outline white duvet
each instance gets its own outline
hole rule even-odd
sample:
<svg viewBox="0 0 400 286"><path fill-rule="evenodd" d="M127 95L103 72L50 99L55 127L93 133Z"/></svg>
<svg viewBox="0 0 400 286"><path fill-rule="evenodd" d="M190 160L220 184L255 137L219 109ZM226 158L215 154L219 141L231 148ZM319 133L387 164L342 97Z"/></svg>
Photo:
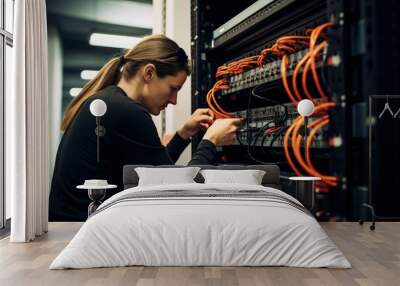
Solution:
<svg viewBox="0 0 400 286"><path fill-rule="evenodd" d="M87 220L72 240L50 265L50 269L106 267L135 265L156 266L278 266L351 268L350 264L313 217L293 206L278 200L247 197L195 197L147 198L118 201L138 192L155 191L164 192L169 190L196 191L205 193L209 190L218 191L263 191L280 196L299 204L294 198L276 189L253 185L223 184L180 184L174 185L136 187L120 192L106 201L99 207L98 212Z"/></svg>

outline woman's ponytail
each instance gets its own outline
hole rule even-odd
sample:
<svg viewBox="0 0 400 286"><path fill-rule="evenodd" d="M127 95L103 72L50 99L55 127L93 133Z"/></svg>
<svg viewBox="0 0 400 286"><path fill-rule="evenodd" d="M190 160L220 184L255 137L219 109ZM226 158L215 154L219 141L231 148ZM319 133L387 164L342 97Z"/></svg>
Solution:
<svg viewBox="0 0 400 286"><path fill-rule="evenodd" d="M94 79L90 80L82 89L80 93L73 99L67 108L65 112L64 118L61 126L61 130L65 131L68 127L75 116L75 115L81 106L86 100L92 96L98 91L110 85L115 84L118 79L120 74L119 70L120 66L120 56L112 59L104 65L101 69L97 74Z"/></svg>

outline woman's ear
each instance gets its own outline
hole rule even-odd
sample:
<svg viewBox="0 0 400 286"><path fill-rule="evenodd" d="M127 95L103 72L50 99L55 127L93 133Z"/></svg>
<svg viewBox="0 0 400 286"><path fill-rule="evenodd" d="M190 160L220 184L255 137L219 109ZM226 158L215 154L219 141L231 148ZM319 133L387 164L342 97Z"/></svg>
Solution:
<svg viewBox="0 0 400 286"><path fill-rule="evenodd" d="M152 80L156 75L156 69L154 65L155 64L146 64L143 68L143 77L146 83Z"/></svg>

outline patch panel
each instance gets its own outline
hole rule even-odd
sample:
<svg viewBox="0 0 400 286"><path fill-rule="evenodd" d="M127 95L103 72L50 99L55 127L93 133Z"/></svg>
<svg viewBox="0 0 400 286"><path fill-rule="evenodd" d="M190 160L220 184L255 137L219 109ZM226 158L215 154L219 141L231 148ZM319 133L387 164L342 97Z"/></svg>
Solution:
<svg viewBox="0 0 400 286"><path fill-rule="evenodd" d="M276 136L274 134L270 134L265 137L261 136L255 140L256 135L258 131L254 131L250 136L249 140L251 146L262 147L283 147L284 133L280 134ZM318 132L314 138L312 145L311 143L311 148L320 148L318 149L328 148L327 138L324 135L326 128L324 128ZM242 132L236 140L233 145L249 145L247 139L248 134L243 132ZM300 145L303 146L303 143Z"/></svg>
<svg viewBox="0 0 400 286"><path fill-rule="evenodd" d="M230 87L229 89L223 90L221 91L221 95L225 95L243 90L249 88L275 81L276 80L281 79L281 59L280 59L267 63L261 67L257 67L253 69L246 71L241 74L236 75L228 78ZM290 54L288 59L287 74L289 76L291 76L297 63L304 57L308 50L306 49L304 50ZM322 67L322 61L317 62L317 67Z"/></svg>

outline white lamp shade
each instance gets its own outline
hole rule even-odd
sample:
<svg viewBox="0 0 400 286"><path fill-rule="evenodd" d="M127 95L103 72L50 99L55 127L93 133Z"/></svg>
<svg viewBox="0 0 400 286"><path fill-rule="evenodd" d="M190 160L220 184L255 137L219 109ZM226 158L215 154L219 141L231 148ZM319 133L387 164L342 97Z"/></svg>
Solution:
<svg viewBox="0 0 400 286"><path fill-rule="evenodd" d="M314 111L314 104L311 100L307 99L303 99L305 100L302 100L298 103L297 110L300 115L306 117L311 116Z"/></svg>
<svg viewBox="0 0 400 286"><path fill-rule="evenodd" d="M95 99L90 105L90 110L91 114L97 117L100 117L102 116L106 113L107 109L107 105L106 104L103 100L99 99Z"/></svg>

